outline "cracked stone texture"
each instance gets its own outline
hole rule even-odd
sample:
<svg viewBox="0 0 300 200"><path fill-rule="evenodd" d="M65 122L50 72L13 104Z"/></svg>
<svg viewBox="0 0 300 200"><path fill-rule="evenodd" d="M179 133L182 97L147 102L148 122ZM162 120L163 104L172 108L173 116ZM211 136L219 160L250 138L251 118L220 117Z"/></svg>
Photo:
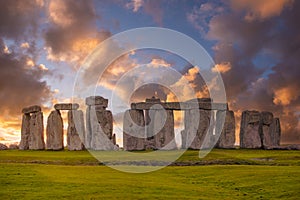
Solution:
<svg viewBox="0 0 300 200"><path fill-rule="evenodd" d="M64 149L63 138L63 121L61 116L60 111L56 110L52 111L51 111L50 115L49 115L47 120L46 135L47 136L46 143L46 148L49 150L60 150Z"/></svg>

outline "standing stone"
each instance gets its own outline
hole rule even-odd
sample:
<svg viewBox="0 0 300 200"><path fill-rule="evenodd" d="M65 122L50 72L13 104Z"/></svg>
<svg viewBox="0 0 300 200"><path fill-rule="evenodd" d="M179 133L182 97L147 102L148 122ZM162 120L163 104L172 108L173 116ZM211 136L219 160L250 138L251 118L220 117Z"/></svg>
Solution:
<svg viewBox="0 0 300 200"><path fill-rule="evenodd" d="M261 114L257 111L244 111L242 114L241 124L240 131L240 147L243 148L261 148L262 146L261 138L260 133L260 128Z"/></svg>
<svg viewBox="0 0 300 200"><path fill-rule="evenodd" d="M44 137L43 130L44 132L43 117L43 113L39 111L40 112L32 113L30 121L30 128L29 145L29 149L36 150L40 150L45 149Z"/></svg>
<svg viewBox="0 0 300 200"><path fill-rule="evenodd" d="M128 151L137 150L144 150L145 148L145 139L146 141L145 134L145 124L143 110L128 110L124 113L123 126L123 145L124 149Z"/></svg>
<svg viewBox="0 0 300 200"><path fill-rule="evenodd" d="M186 128L184 134L186 135L185 142L186 142L185 146L186 148L188 144L190 144L188 148L193 149L209 148L211 144L213 137L213 130L211 126L210 127L211 120L214 120L212 113L212 111L208 110L191 109L185 113L185 126ZM195 117L198 114L195 112L199 112L199 118Z"/></svg>
<svg viewBox="0 0 300 200"><path fill-rule="evenodd" d="M86 113L86 133L84 141L85 141L84 144L86 149L90 149L91 147L92 134L91 125L91 118L90 120L91 112L91 106L87 106Z"/></svg>
<svg viewBox="0 0 300 200"><path fill-rule="evenodd" d="M84 148L84 144L85 132L84 125L83 112L80 110L71 110L69 111L68 112L68 123L67 136L67 140L68 150L83 150Z"/></svg>
<svg viewBox="0 0 300 200"><path fill-rule="evenodd" d="M60 112L61 111L55 110L53 111L52 111L48 117L47 121L46 136L47 136L46 143L46 148L49 150L61 150L64 148L63 139L63 121Z"/></svg>
<svg viewBox="0 0 300 200"><path fill-rule="evenodd" d="M111 142L113 127L112 113L109 111L103 110L105 111L96 111L95 109L91 109L90 112L91 131L92 133L91 148L94 150L113 150L117 147Z"/></svg>
<svg viewBox="0 0 300 200"><path fill-rule="evenodd" d="M260 135L261 135L262 144L263 148L268 148L274 146L273 143L273 137L271 124L272 124L274 120L273 118L273 114L269 112L262 112L261 115L261 126L260 131L261 131Z"/></svg>
<svg viewBox="0 0 300 200"><path fill-rule="evenodd" d="M145 116L144 118L146 127L145 128L147 139L146 137L145 144L145 149L155 149L155 142L153 134L153 132L155 131L151 130L150 122L151 124L150 110L145 110Z"/></svg>
<svg viewBox="0 0 300 200"><path fill-rule="evenodd" d="M19 145L19 149L21 150L25 150L29 149L29 145L30 129L30 114L23 114L22 120L21 135L21 140Z"/></svg>
<svg viewBox="0 0 300 200"><path fill-rule="evenodd" d="M156 134L154 135L154 139L155 149L161 149L168 150L175 149L177 148L175 140L174 127L174 119L173 110L155 110L154 113L154 124L153 122L154 128L152 129ZM157 128L158 126L158 128L162 127L159 131Z"/></svg>
<svg viewBox="0 0 300 200"><path fill-rule="evenodd" d="M217 111L216 122L216 134L217 136L220 130L221 132L218 142L216 146L219 148L234 148L235 142L235 121L234 112L232 111ZM225 120L224 122L222 130L221 128L221 123L222 123L221 119L224 119L225 116Z"/></svg>
<svg viewBox="0 0 300 200"><path fill-rule="evenodd" d="M280 141L281 131L280 122L279 118L274 118L272 124L270 126L270 132L272 141L272 145L273 147L277 147L280 146Z"/></svg>
<svg viewBox="0 0 300 200"><path fill-rule="evenodd" d="M186 149L190 148L192 142L195 138L197 134L200 119L199 117L199 113L200 113L198 109L191 109L189 110L185 110L184 113L184 130L181 131L181 135L182 143L181 147L182 149ZM194 116L198 116L198 121L197 118L197 117Z"/></svg>

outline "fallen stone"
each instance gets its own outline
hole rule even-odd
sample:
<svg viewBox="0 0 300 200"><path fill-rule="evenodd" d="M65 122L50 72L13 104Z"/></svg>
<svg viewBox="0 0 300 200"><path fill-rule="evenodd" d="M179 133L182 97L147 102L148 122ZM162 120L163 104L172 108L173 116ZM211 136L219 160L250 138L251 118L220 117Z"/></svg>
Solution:
<svg viewBox="0 0 300 200"><path fill-rule="evenodd" d="M7 150L9 148L4 144L0 143L0 150Z"/></svg>
<svg viewBox="0 0 300 200"><path fill-rule="evenodd" d="M108 104L108 99L106 99L100 96L89 96L91 97L87 97L86 100L86 105L90 105L88 106L95 105L101 105L106 108L107 108Z"/></svg>
<svg viewBox="0 0 300 200"><path fill-rule="evenodd" d="M79 104L75 103L74 104L70 103L61 103L59 104L55 104L54 106L55 110L77 110L79 108Z"/></svg>
<svg viewBox="0 0 300 200"><path fill-rule="evenodd" d="M23 114L27 114L39 112L41 111L41 107L37 105L33 105L35 106L26 107L28 108L23 108L22 112Z"/></svg>
<svg viewBox="0 0 300 200"><path fill-rule="evenodd" d="M21 140L19 145L19 149L21 150L25 150L29 149L29 145L30 129L30 118L31 118L29 114L23 114L22 118L21 135Z"/></svg>
<svg viewBox="0 0 300 200"><path fill-rule="evenodd" d="M243 148L260 148L262 147L262 143L260 131L260 126L261 116L259 112L257 111L244 111L242 114L240 132L240 147Z"/></svg>
<svg viewBox="0 0 300 200"><path fill-rule="evenodd" d="M41 112L35 112L37 113L32 113L30 121L30 128L29 145L29 149L34 150L41 150L45 149L44 135L43 130L44 132L43 117L43 113Z"/></svg>
<svg viewBox="0 0 300 200"><path fill-rule="evenodd" d="M218 111L216 115L216 127L215 131L217 132L214 134L219 136L219 138L218 142L216 146L218 148L235 148L235 121L234 112L232 111ZM221 128L222 123L221 119L224 119L225 116L225 120L224 122L222 130ZM220 130L222 134L218 135L218 134Z"/></svg>
<svg viewBox="0 0 300 200"><path fill-rule="evenodd" d="M124 150L130 151L135 150L144 150L145 148L145 139L146 141L145 132L145 126L144 115L142 110L128 110L124 113L123 126L123 146Z"/></svg>
<svg viewBox="0 0 300 200"><path fill-rule="evenodd" d="M46 148L49 150L61 150L64 148L63 139L63 121L60 112L57 110L53 110L48 117L47 121L46 136L47 136L46 143Z"/></svg>
<svg viewBox="0 0 300 200"><path fill-rule="evenodd" d="M84 148L84 144L85 132L84 125L83 112L80 110L74 110L72 111L68 111L68 123L67 136L67 140L68 150L83 150Z"/></svg>

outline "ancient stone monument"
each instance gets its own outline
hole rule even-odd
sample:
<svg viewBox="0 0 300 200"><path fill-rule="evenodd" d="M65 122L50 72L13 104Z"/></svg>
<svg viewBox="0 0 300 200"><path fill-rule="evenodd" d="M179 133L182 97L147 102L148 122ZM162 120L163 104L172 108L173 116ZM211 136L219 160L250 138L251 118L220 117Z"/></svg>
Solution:
<svg viewBox="0 0 300 200"><path fill-rule="evenodd" d="M217 148L234 148L235 142L235 121L234 112L229 110L227 111L223 111L219 110L218 112L217 110L216 117L217 119L221 119L221 116L219 115L225 115L225 121L222 130L219 130L221 126L221 120L217 120L216 123L216 132L221 131L221 133L218 141L216 145Z"/></svg>
<svg viewBox="0 0 300 200"><path fill-rule="evenodd" d="M63 137L63 121L60 112L64 110L68 110L68 121L67 138L67 142L68 150L84 150L84 145L80 137L84 138L85 132L84 125L83 112L80 110L76 110L79 108L79 104L64 103L59 104L54 105L55 110L51 112L48 118L47 123L47 127L46 132L47 140L46 144L48 150L60 150L64 148Z"/></svg>
<svg viewBox="0 0 300 200"><path fill-rule="evenodd" d="M49 150L61 150L64 148L63 139L63 120L61 116L61 114L59 110L53 110L48 117L47 121L46 136L46 148Z"/></svg>
<svg viewBox="0 0 300 200"><path fill-rule="evenodd" d="M278 118L274 118L272 113L268 112L248 111L244 111L242 114L241 124L240 131L240 148L264 148L266 149L276 147L280 145L280 136L281 132L280 127L280 123Z"/></svg>
<svg viewBox="0 0 300 200"><path fill-rule="evenodd" d="M87 149L100 150L113 150L117 148L116 143L115 135L113 133L113 119L111 111L107 110L106 109L108 105L108 100L100 96L91 96L86 98L86 103L87 107L86 114L86 130L85 145Z"/></svg>
<svg viewBox="0 0 300 200"><path fill-rule="evenodd" d="M175 140L174 127L174 119L173 110L180 110L184 111L184 129L181 133L182 139L182 148L186 148L197 149L209 147L217 142L213 130L210 125L220 118L222 113L226 115L226 119L224 129L221 129L221 124L218 124L220 128L218 130L223 138L218 143L220 148L233 148L235 141L235 133L234 116L232 111L228 111L228 117L226 113L228 104L214 103L208 98L197 99L185 102L163 102L153 97L143 102L131 104L131 109L127 111L124 116L123 130L124 130L123 136L124 148L126 150L160 149L168 150L177 148ZM215 120L214 114L216 111L220 112ZM227 141L227 136L230 138ZM194 116L199 116L198 118Z"/></svg>
<svg viewBox="0 0 300 200"><path fill-rule="evenodd" d="M43 134L44 129L43 120L43 114L41 111L41 107L36 105L34 106L28 107L23 109L22 111L23 115L22 119L21 136L21 141L19 147L19 149L24 150L28 149L37 150L41 150L45 148L44 137L44 132Z"/></svg>
<svg viewBox="0 0 300 200"><path fill-rule="evenodd" d="M144 114L143 110L127 110L124 115L123 126L124 127L123 132L123 145L124 149L129 151L136 150L144 150L145 148L145 142L146 136L145 125Z"/></svg>

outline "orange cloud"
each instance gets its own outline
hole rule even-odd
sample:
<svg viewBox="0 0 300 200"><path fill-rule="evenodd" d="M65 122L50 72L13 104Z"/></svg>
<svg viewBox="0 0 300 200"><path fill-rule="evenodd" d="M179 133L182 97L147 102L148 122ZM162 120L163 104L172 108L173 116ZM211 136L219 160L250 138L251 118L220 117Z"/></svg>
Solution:
<svg viewBox="0 0 300 200"><path fill-rule="evenodd" d="M229 71L229 69L230 71L232 67L230 62L222 62L224 63L216 64L212 69L212 71L215 72L225 73Z"/></svg>
<svg viewBox="0 0 300 200"><path fill-rule="evenodd" d="M231 6L236 10L246 10L247 12L244 20L251 21L259 19L257 20L263 20L271 17L278 16L280 15L283 10L287 7L289 7L293 4L294 0L243 0L231 0Z"/></svg>
<svg viewBox="0 0 300 200"><path fill-rule="evenodd" d="M67 3L66 5L66 1L56 0L51 0L49 6L48 10L49 14L49 17L52 22L60 26L64 27L72 25L74 23L74 19L71 14L72 13L68 12L69 9Z"/></svg>
<svg viewBox="0 0 300 200"><path fill-rule="evenodd" d="M153 58L149 65L155 68L160 67L170 67L171 65L171 64L162 59L158 58Z"/></svg>
<svg viewBox="0 0 300 200"><path fill-rule="evenodd" d="M291 87L285 87L274 91L274 96L273 103L277 105L281 105L285 106L290 104L293 100L297 99L298 95L297 94L297 90Z"/></svg>

